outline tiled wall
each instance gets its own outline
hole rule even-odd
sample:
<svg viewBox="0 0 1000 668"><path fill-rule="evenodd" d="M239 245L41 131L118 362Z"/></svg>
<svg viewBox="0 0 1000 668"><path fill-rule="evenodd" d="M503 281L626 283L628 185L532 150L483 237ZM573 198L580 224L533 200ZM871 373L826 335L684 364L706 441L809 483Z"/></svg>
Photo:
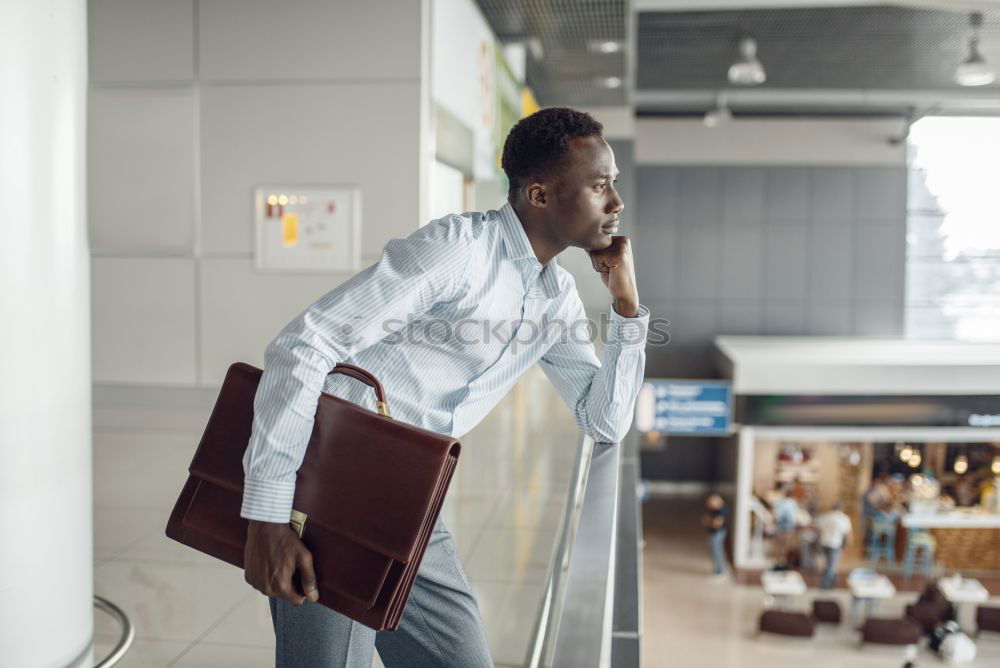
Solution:
<svg viewBox="0 0 1000 668"><path fill-rule="evenodd" d="M216 386L231 361L261 362L264 346L293 315L349 276L257 274L252 267L253 189L263 183L354 184L362 188L363 211L362 262L374 262L387 238L405 236L421 224L421 169L426 162L421 143L423 114L426 1L286 0L280 3L257 0L92 0L89 4L90 78L88 178L90 240L93 256L93 376L98 385Z"/></svg>
<svg viewBox="0 0 1000 668"><path fill-rule="evenodd" d="M648 376L713 377L712 340L719 334L849 335L886 336L902 334L904 279L906 176L903 164L897 167L701 166L638 166L638 228L637 267L640 294L656 316L670 319L671 344L648 350Z"/></svg>

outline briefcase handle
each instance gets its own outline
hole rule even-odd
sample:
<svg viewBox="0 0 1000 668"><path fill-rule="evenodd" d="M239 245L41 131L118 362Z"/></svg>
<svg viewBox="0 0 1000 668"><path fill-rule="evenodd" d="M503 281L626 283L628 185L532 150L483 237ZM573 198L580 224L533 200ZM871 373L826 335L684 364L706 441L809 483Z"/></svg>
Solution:
<svg viewBox="0 0 1000 668"><path fill-rule="evenodd" d="M385 396L383 387L374 375L367 371L354 365L343 363L338 363L332 371L327 375L342 374L351 377L364 383L370 386L374 389L377 398L376 406L379 414L387 417L391 417Z"/></svg>

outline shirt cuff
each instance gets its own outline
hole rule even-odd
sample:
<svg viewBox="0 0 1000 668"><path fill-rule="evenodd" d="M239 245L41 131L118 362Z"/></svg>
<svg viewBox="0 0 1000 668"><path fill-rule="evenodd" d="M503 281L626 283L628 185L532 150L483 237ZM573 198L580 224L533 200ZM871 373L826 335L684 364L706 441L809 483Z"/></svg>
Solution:
<svg viewBox="0 0 1000 668"><path fill-rule="evenodd" d="M650 315L648 308L639 304L637 316L632 318L627 318L619 314L612 308L610 312L610 321L608 331L608 344L618 344L622 349L645 349L646 339Z"/></svg>
<svg viewBox="0 0 1000 668"><path fill-rule="evenodd" d="M291 482L245 479L241 517L252 520L279 523L287 523L290 519L295 487L295 483Z"/></svg>

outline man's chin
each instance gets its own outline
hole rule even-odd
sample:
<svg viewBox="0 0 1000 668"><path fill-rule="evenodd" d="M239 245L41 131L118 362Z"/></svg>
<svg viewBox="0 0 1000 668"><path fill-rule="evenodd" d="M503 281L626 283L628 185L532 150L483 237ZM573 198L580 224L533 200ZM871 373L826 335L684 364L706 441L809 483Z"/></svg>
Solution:
<svg viewBox="0 0 1000 668"><path fill-rule="evenodd" d="M613 242L613 235L605 233L602 230L592 242L591 247L587 250L603 250L609 248Z"/></svg>

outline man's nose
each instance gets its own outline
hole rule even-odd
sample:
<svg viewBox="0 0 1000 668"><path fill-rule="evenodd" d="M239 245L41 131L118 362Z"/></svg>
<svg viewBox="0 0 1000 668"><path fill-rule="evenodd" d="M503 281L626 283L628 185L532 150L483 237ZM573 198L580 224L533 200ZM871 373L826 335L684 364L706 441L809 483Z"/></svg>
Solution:
<svg viewBox="0 0 1000 668"><path fill-rule="evenodd" d="M614 193L614 197L610 211L612 213L620 213L624 208L624 203L622 199L616 190Z"/></svg>

